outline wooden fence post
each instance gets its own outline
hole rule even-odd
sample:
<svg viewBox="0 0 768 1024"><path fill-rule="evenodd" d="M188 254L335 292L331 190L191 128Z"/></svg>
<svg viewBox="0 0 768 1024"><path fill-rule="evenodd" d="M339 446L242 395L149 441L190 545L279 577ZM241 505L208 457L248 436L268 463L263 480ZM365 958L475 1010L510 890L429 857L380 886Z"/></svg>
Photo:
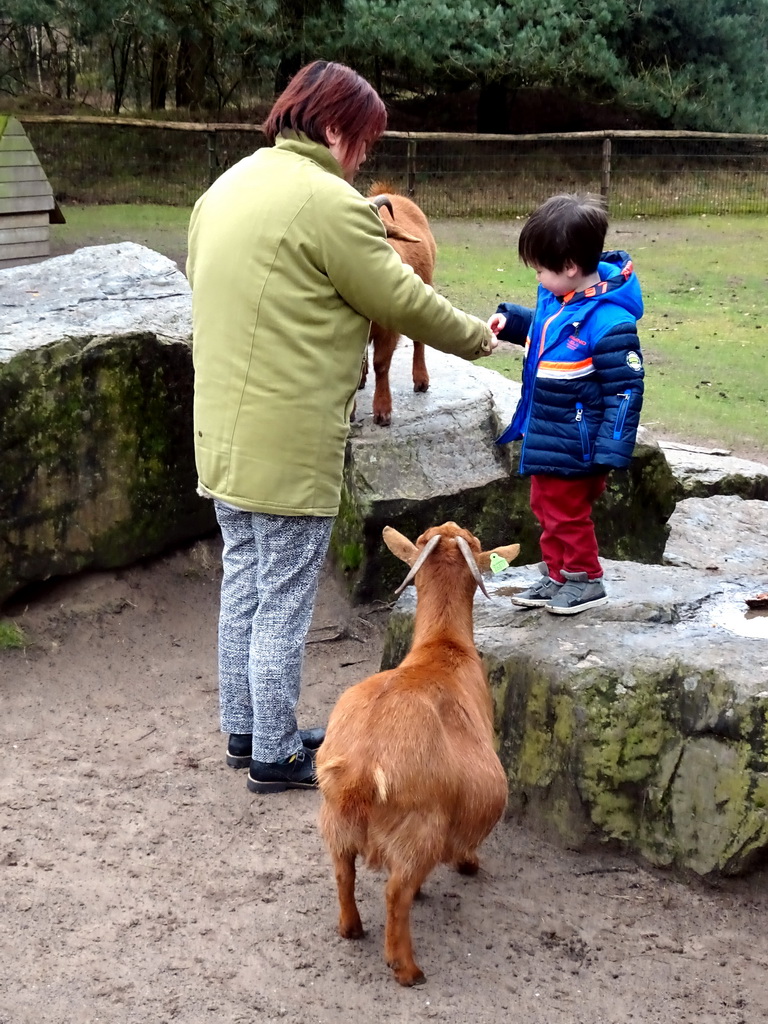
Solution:
<svg viewBox="0 0 768 1024"><path fill-rule="evenodd" d="M217 176L218 161L217 154L217 135L216 131L206 131L206 142L208 157L208 182L209 186L213 184Z"/></svg>
<svg viewBox="0 0 768 1024"><path fill-rule="evenodd" d="M407 195L411 197L415 196L416 190L416 160L417 144L415 139L408 139L407 146L407 165L406 169L407 181Z"/></svg>
<svg viewBox="0 0 768 1024"><path fill-rule="evenodd" d="M611 137L607 136L603 141L602 150L601 192L601 194L607 206L609 201L611 178L611 166L612 144Z"/></svg>

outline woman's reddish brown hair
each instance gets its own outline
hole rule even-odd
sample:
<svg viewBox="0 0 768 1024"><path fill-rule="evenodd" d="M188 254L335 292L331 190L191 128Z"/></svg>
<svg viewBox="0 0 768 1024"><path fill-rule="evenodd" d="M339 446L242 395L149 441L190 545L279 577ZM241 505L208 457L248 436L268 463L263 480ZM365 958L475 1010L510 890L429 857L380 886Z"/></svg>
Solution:
<svg viewBox="0 0 768 1024"><path fill-rule="evenodd" d="M313 141L328 145L326 130L331 128L340 133L348 153L356 150L363 141L369 146L378 139L385 129L387 121L386 108L373 87L357 73L345 65L318 60L304 67L294 76L285 90L277 100L263 126L263 130L271 145L283 130L292 129L303 133Z"/></svg>

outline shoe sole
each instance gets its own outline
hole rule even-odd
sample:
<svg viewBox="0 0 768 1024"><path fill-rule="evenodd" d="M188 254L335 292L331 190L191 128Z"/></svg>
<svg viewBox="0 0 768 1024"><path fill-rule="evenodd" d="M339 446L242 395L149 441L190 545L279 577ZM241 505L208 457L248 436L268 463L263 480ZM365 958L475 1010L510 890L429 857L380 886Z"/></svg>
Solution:
<svg viewBox="0 0 768 1024"><path fill-rule="evenodd" d="M522 598L514 595L511 599L512 603L519 606L530 607L545 607L549 605L552 599L534 599Z"/></svg>
<svg viewBox="0 0 768 1024"><path fill-rule="evenodd" d="M247 788L250 792L263 794L272 793L279 793L291 789L318 789L317 782L315 781L304 783L283 781L263 782L255 780L249 775L247 782Z"/></svg>
<svg viewBox="0 0 768 1024"><path fill-rule="evenodd" d="M238 769L249 768L250 766L250 755L246 756L238 756L227 753L226 758L226 764L231 767Z"/></svg>
<svg viewBox="0 0 768 1024"><path fill-rule="evenodd" d="M550 604L546 607L547 611L553 614L564 615L573 615L604 604L608 601L608 597L606 596L582 604L570 607L561 607Z"/></svg>

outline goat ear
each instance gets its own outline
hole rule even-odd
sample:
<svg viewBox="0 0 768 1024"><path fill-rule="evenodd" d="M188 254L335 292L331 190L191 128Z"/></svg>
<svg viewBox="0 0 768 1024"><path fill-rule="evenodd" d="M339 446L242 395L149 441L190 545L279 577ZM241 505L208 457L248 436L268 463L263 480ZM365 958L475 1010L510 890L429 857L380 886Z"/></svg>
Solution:
<svg viewBox="0 0 768 1024"><path fill-rule="evenodd" d="M414 544L403 535L390 526L386 526L383 530L383 538L384 542L390 551L398 558L410 566L415 562L418 554L418 550Z"/></svg>
<svg viewBox="0 0 768 1024"><path fill-rule="evenodd" d="M512 562L519 554L520 548L519 544L510 545L497 547L488 551L484 551L476 556L476 563L481 572L489 572L491 565L491 557L495 555L499 556L508 562Z"/></svg>
<svg viewBox="0 0 768 1024"><path fill-rule="evenodd" d="M415 236L399 226L398 224L387 221L385 225L387 237L413 243L421 243L421 238Z"/></svg>

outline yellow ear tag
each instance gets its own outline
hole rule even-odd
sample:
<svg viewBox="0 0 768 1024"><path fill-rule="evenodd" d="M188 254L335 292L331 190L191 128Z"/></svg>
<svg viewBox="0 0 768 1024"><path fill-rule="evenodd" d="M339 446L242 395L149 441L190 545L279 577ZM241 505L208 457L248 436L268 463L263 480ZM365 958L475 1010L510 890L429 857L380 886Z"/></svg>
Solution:
<svg viewBox="0 0 768 1024"><path fill-rule="evenodd" d="M506 559L494 552L490 557L490 569L495 574L503 571L509 567L509 563Z"/></svg>

